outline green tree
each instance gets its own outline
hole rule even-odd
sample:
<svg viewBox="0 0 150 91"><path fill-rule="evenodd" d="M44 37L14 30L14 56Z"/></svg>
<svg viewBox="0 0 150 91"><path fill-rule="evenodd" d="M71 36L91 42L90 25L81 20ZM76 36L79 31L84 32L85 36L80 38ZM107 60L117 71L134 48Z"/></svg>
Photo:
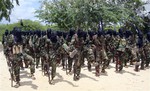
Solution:
<svg viewBox="0 0 150 91"><path fill-rule="evenodd" d="M2 38L3 33L4 35L5 30L7 30L12 31L14 27L19 27L23 30L22 31L34 30L32 31L37 30L46 30L48 28L52 27L53 29L53 26L46 26L41 24L40 22L36 21L27 20L23 20L22 19L23 25L22 27L19 20L17 23L9 24L0 24L0 32L1 30L0 35L0 42Z"/></svg>
<svg viewBox="0 0 150 91"><path fill-rule="evenodd" d="M5 0L0 0L0 21L4 18L9 21L10 21L10 17L9 17L13 8L14 8L14 6L13 2L14 0ZM19 0L16 0L14 1L16 1L16 4L19 5Z"/></svg>
<svg viewBox="0 0 150 91"><path fill-rule="evenodd" d="M41 3L41 7L40 9L36 11L37 15L38 18L41 19L47 23L51 24L56 24L60 28L67 30L70 28L79 29L77 28L82 28L86 30L91 29L96 29L99 23L101 23L104 27L109 24L111 23L116 24L120 23L122 25L126 24L128 22L132 22L138 24L143 20L138 16L138 12L136 11L140 11L145 10L141 8L144 3L140 0L42 0Z"/></svg>
<svg viewBox="0 0 150 91"><path fill-rule="evenodd" d="M145 32L145 28L148 27L144 25L147 23L147 22L143 16L140 15L145 13L142 12L146 10L145 9L144 5L149 3L150 2L145 2L142 0L120 0L120 4L122 4L124 8L124 12L126 13L122 14L127 17L123 19L123 21L122 25L125 30L128 29L134 32L136 32L135 26L139 29L144 31L142 32Z"/></svg>
<svg viewBox="0 0 150 91"><path fill-rule="evenodd" d="M22 27L22 30L46 30L46 26L43 25L38 21L27 20L29 19L25 20L22 20L23 24L23 27L20 22L16 23L21 27Z"/></svg>

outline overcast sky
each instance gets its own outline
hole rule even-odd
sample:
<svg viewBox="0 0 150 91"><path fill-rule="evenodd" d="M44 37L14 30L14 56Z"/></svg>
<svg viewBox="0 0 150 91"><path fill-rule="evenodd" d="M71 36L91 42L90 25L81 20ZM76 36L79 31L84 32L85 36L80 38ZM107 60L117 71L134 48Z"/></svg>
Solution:
<svg viewBox="0 0 150 91"><path fill-rule="evenodd" d="M20 19L28 19L33 20L37 20L39 19L35 17L35 13L34 13L36 9L39 9L40 7L40 5L39 0L19 0L19 2L20 6L15 5L14 9L13 10L11 15L10 16L11 21L9 22L4 19L0 22L1 23L7 24L16 22ZM146 7L145 5L147 12L150 11L150 4L146 5ZM144 1L148 1L150 3L150 0L142 0Z"/></svg>

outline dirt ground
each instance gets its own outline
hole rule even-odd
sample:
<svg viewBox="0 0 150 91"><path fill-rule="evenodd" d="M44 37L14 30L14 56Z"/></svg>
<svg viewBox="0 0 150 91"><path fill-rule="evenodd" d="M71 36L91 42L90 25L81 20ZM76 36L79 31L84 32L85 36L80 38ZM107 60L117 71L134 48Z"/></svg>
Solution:
<svg viewBox="0 0 150 91"><path fill-rule="evenodd" d="M109 68L110 69L106 69L107 73L105 74L101 74L100 77L96 77L95 74L94 67L92 68L92 72L87 71L87 67L83 67L81 71L81 77L79 81L73 81L73 75L66 75L66 74L65 70L62 70L62 67L57 67L57 73L54 81L54 85L50 85L48 82L48 78L47 77L42 75L41 68L37 69L35 74L36 80L32 80L29 76L30 71L28 70L30 69L21 70L21 86L18 88L11 87L10 76L4 55L3 56L2 46L0 46L0 91L35 91L33 90L40 91L150 91L150 69L140 70L140 72L135 72L134 70L134 66L129 66L128 68L124 68L122 72L120 73L116 73L115 70L115 64L113 63L112 62Z"/></svg>

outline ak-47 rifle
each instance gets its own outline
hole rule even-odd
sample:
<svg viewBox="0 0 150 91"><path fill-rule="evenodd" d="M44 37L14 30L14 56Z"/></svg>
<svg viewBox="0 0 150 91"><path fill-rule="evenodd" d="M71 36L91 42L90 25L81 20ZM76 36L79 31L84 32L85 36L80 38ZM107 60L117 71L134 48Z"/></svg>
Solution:
<svg viewBox="0 0 150 91"><path fill-rule="evenodd" d="M47 72L49 84L51 84L50 74L50 70L49 61L47 64L47 71L46 69Z"/></svg>
<svg viewBox="0 0 150 91"><path fill-rule="evenodd" d="M66 58L65 57L66 67L66 74L68 74L67 69L68 69L67 65L68 67L67 62Z"/></svg>
<svg viewBox="0 0 150 91"><path fill-rule="evenodd" d="M62 58L64 59L61 59L65 61L65 65L66 67L65 66L66 70L66 74L68 74L67 70L68 68L67 69L68 64L67 66L66 54L68 57L69 53L67 44L63 43L65 44L61 43L64 44L57 49L63 51L63 54L66 56Z"/></svg>
<svg viewBox="0 0 150 91"><path fill-rule="evenodd" d="M11 78L11 87L13 87L14 75L14 71L13 73L14 67L12 62L10 62L9 70Z"/></svg>

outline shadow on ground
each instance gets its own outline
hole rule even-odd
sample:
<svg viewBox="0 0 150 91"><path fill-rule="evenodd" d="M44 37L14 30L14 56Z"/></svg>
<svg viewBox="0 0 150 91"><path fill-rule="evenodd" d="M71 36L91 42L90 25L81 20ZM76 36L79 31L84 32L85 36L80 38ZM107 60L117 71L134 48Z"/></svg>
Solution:
<svg viewBox="0 0 150 91"><path fill-rule="evenodd" d="M54 79L54 84L61 82L65 82L74 87L78 87L78 86L73 84L72 82L65 80L64 79L59 73L55 73L57 74L55 75L59 77L56 79Z"/></svg>
<svg viewBox="0 0 150 91"><path fill-rule="evenodd" d="M96 79L85 74L81 73L81 79L84 78L88 78L94 81L99 81L97 80Z"/></svg>
<svg viewBox="0 0 150 91"><path fill-rule="evenodd" d="M140 76L135 73L124 70L123 70L119 72L114 71L117 73L122 74L127 73L134 76Z"/></svg>
<svg viewBox="0 0 150 91"><path fill-rule="evenodd" d="M20 82L21 86L31 86L31 88L36 89L39 87L31 82L33 81L23 81L25 82Z"/></svg>

